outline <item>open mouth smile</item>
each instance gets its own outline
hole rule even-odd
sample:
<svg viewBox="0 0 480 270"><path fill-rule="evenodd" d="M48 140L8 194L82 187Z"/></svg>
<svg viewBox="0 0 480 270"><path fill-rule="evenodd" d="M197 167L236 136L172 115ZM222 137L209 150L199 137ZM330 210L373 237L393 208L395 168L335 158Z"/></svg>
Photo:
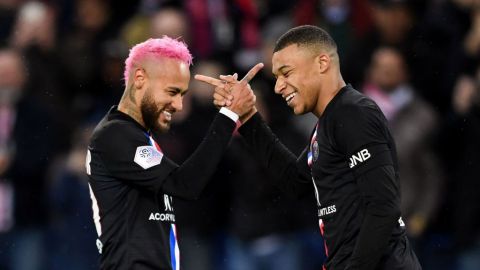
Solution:
<svg viewBox="0 0 480 270"><path fill-rule="evenodd" d="M293 99L297 94L298 93L294 92L290 94L285 97L285 99L288 105L290 105Z"/></svg>

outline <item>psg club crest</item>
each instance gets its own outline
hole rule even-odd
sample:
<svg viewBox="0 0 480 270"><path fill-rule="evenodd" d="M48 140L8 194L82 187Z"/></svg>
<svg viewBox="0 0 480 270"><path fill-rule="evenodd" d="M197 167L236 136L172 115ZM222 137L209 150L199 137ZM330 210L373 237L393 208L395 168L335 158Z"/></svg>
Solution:
<svg viewBox="0 0 480 270"><path fill-rule="evenodd" d="M312 146L312 151L313 159L314 163L318 158L319 154L319 151L318 142L315 140Z"/></svg>

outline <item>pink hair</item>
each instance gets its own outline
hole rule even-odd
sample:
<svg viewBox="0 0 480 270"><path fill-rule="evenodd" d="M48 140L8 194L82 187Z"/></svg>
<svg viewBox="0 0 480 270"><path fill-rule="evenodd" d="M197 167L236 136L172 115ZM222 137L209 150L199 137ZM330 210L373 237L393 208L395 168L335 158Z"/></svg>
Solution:
<svg viewBox="0 0 480 270"><path fill-rule="evenodd" d="M177 59L183 62L188 65L192 65L192 56L189 51L186 44L184 42L171 38L167 36L163 36L162 38L153 39L151 38L141 43L137 44L130 49L129 55L125 62L125 66L124 77L126 84L128 81L129 75L131 71L133 66L134 66L146 58L150 56L158 58L164 57L168 58Z"/></svg>

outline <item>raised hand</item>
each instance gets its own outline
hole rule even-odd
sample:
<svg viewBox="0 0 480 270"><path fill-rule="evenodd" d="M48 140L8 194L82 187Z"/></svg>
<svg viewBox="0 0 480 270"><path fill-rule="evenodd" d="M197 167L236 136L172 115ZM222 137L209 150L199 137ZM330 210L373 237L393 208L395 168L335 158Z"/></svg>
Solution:
<svg viewBox="0 0 480 270"><path fill-rule="evenodd" d="M237 81L237 75L229 76L221 76L222 80L202 75L195 75L195 79L215 86L214 100L214 104L220 107L225 106L240 116L250 115L254 106L256 98L248 84L263 66L263 64L259 63L252 68L240 81Z"/></svg>
<svg viewBox="0 0 480 270"><path fill-rule="evenodd" d="M197 74L194 78L198 80L209 84L215 86L215 91L213 96L214 100L213 102L216 107L222 107L227 106L227 107L231 105L233 98L231 91L231 85L227 85L227 81L223 81L218 79L203 75ZM238 74L236 73L233 75L229 75L231 81L237 82Z"/></svg>

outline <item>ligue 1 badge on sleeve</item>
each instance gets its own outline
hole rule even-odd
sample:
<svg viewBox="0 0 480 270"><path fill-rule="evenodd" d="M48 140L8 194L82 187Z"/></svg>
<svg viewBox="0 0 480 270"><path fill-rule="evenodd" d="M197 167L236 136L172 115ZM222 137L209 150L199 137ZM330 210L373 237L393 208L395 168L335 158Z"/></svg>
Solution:
<svg viewBox="0 0 480 270"><path fill-rule="evenodd" d="M163 154L157 150L152 146L140 146L138 147L137 147L134 159L134 162L141 166L144 170L149 168L160 164L163 156Z"/></svg>
<svg viewBox="0 0 480 270"><path fill-rule="evenodd" d="M314 162L318 159L319 153L319 151L318 142L315 140L312 147L313 156L313 160Z"/></svg>

